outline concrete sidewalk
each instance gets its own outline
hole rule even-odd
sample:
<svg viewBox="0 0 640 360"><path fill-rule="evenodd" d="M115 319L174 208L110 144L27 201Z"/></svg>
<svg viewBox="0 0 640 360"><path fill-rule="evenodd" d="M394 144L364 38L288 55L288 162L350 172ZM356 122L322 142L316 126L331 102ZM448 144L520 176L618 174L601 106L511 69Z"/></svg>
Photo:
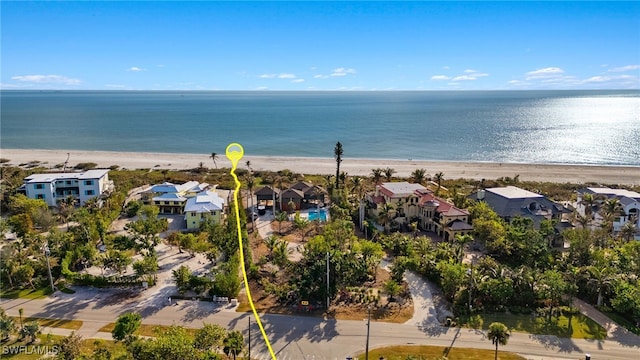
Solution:
<svg viewBox="0 0 640 360"><path fill-rule="evenodd" d="M625 328L621 326L604 314L591 305L580 299L574 298L573 305L579 309L582 314L590 318L607 330L607 338L622 343L640 346L640 336L636 335Z"/></svg>

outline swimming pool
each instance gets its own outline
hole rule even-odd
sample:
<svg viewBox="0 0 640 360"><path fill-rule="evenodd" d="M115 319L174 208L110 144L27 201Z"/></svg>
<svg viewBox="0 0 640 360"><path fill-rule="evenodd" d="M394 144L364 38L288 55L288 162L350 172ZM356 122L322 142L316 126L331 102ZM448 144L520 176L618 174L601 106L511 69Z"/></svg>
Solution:
<svg viewBox="0 0 640 360"><path fill-rule="evenodd" d="M313 221L318 219L318 217L321 222L326 222L327 220L327 211L324 209L320 209L318 215L318 211L311 211L308 213L308 217L309 221Z"/></svg>

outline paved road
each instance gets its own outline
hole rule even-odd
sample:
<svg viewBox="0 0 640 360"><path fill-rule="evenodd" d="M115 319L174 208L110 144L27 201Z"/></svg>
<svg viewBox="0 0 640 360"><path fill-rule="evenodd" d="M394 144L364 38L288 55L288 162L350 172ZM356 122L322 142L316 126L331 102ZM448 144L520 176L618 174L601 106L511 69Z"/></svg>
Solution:
<svg viewBox="0 0 640 360"><path fill-rule="evenodd" d="M78 332L84 337L104 337L109 338L109 334L96 332L101 326L114 321L118 315L130 311L140 312L144 317L143 323L154 324L177 324L194 327L200 326L204 322L215 323L246 332L250 313L236 313L233 308L202 302L181 301L176 305L169 306L165 298L148 297L146 293L130 293L128 297L114 295L114 290L81 290L72 295L57 293L56 297L36 300L2 300L1 305L11 315L18 315L18 309L23 307L25 316L46 317L84 320L84 325ZM366 330L365 321L325 320L320 318L299 316L263 315L262 319L271 342L280 359L342 359L364 350ZM590 353L593 359L634 359L640 354L640 337L624 337L618 341L611 339L600 341L558 338L554 336L534 335L514 332L508 344L504 349L522 354L531 359L584 359L584 353ZM483 332L468 329L446 328L437 326L421 327L411 323L395 324L373 322L371 326L370 348L394 344L419 344L493 349L493 345L485 337ZM258 359L268 359L268 354L255 324L252 328L252 356ZM67 334L57 328L53 333Z"/></svg>

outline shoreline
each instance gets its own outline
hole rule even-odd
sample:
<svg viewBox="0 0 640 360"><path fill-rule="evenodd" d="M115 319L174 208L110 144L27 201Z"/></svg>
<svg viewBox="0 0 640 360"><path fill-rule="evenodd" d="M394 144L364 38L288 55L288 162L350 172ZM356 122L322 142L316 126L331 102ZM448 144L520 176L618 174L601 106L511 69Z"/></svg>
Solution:
<svg viewBox="0 0 640 360"><path fill-rule="evenodd" d="M372 168L383 168L390 167L396 170L394 176L408 177L412 171L423 167L431 176L438 172L443 172L445 178L452 179L463 178L476 180L520 176L520 181L544 181L560 183L592 183L616 185L640 185L640 166L612 165L539 164L478 162L464 162L433 160L406 160L343 158L341 170L353 176L369 176ZM69 168L79 163L96 163L100 169L116 165L123 169L157 169L186 170L199 167L201 161L208 169L214 166L209 154L95 151L71 150L9 149L0 149L0 158L9 160L8 164L15 166L37 160L46 167L53 169L56 165L64 163L69 152ZM319 158L276 156L257 156L245 155L241 161L244 169L246 161L250 161L253 171L277 171L287 169L297 173L326 175L335 173L336 162L334 158ZM218 154L216 161L218 168L230 168L231 164L224 154Z"/></svg>

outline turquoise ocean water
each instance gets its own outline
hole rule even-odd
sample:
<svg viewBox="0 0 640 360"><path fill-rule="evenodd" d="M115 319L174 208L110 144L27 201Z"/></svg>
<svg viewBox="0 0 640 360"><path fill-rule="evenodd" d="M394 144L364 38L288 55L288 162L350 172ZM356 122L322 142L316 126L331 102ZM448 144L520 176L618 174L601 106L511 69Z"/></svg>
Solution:
<svg viewBox="0 0 640 360"><path fill-rule="evenodd" d="M317 157L332 157L335 141L342 141L345 157L457 161L473 161L615 165L640 165L640 90L595 91L477 91L381 92L242 92L80 91L1 91L0 96L0 148L92 150L183 153L223 153L227 143L236 142L243 144L246 154Z"/></svg>

